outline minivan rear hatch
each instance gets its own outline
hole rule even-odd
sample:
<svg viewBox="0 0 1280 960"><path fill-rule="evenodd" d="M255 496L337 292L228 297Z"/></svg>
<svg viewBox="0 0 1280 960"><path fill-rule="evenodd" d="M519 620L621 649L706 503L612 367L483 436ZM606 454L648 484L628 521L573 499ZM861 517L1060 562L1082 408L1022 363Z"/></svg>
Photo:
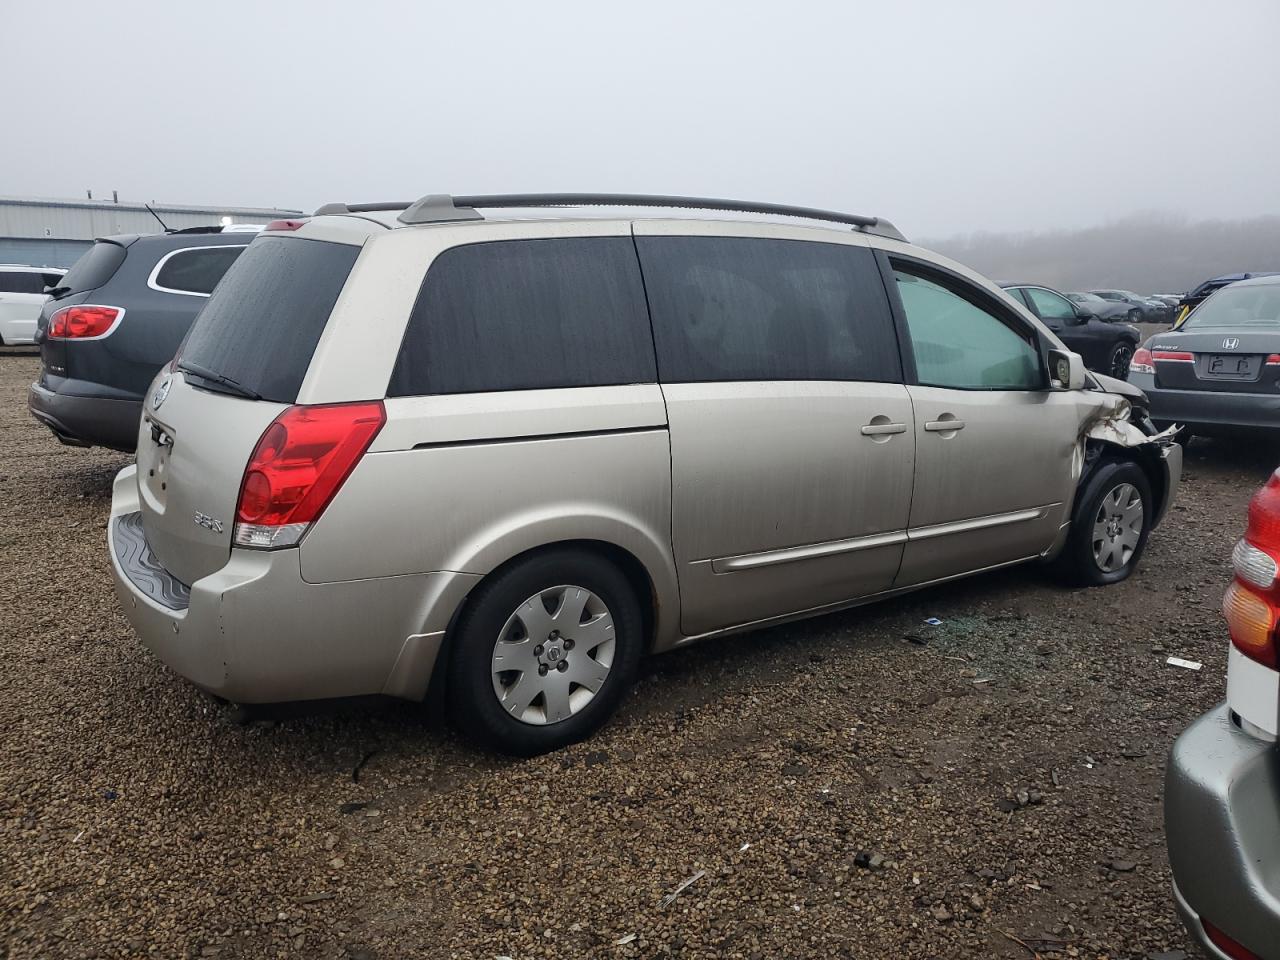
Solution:
<svg viewBox="0 0 1280 960"><path fill-rule="evenodd" d="M319 340L359 252L358 246L289 236L257 237L227 272L198 317L173 366L162 372L146 397L138 445L138 483L147 543L171 575L189 585L224 566L230 555L237 503L245 468L262 434L297 398Z"/></svg>

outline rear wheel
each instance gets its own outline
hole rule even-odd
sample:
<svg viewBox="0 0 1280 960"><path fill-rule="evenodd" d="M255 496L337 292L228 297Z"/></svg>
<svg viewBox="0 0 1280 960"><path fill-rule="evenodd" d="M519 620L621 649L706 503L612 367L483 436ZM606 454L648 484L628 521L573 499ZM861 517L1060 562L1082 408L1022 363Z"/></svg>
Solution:
<svg viewBox="0 0 1280 960"><path fill-rule="evenodd" d="M450 665L450 699L455 720L466 735L499 752L528 756L556 749L589 736L614 713L632 679L644 648L643 621L639 604L626 577L609 562L585 550L556 550L520 561L481 586L456 624L455 650Z"/></svg>
<svg viewBox="0 0 1280 960"><path fill-rule="evenodd" d="M1142 322L1143 318L1141 311L1135 308L1129 311L1127 317L1128 322L1134 324Z"/></svg>
<svg viewBox="0 0 1280 960"><path fill-rule="evenodd" d="M1059 568L1067 578L1081 585L1104 585L1118 582L1128 577L1136 567L1144 551L1155 507L1146 473L1132 461L1109 460L1097 467L1082 491L1078 501L1067 543L1059 560Z"/></svg>
<svg viewBox="0 0 1280 960"><path fill-rule="evenodd" d="M1127 341L1119 341L1112 348L1107 359L1107 372L1110 376L1123 380L1127 380L1130 366L1134 353L1133 346Z"/></svg>

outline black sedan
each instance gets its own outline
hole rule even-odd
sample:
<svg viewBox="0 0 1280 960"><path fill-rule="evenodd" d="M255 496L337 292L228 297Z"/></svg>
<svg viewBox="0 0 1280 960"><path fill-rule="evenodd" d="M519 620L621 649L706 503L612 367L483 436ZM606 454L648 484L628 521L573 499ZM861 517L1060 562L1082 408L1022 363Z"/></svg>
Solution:
<svg viewBox="0 0 1280 960"><path fill-rule="evenodd" d="M1131 360L1141 339L1139 330L1127 323L1099 319L1054 289L1034 284L1006 284L1003 289L1018 303L1040 318L1070 350L1080 354L1089 369L1120 379L1127 379Z"/></svg>
<svg viewBox="0 0 1280 960"><path fill-rule="evenodd" d="M1178 328L1152 336L1133 358L1131 381L1149 395L1151 418L1161 425L1183 424L1191 434L1212 435L1248 430L1280 430L1280 276L1238 281L1213 293Z"/></svg>

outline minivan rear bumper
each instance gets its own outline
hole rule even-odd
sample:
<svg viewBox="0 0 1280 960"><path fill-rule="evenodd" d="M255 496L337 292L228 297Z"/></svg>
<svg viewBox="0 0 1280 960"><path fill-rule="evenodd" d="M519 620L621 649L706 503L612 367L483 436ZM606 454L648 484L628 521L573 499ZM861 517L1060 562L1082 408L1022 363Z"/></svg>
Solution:
<svg viewBox="0 0 1280 960"><path fill-rule="evenodd" d="M135 465L116 475L107 537L116 591L125 612L144 645L173 670L207 692L239 703L264 703L383 694L411 699L423 699L452 613L479 577L448 572L326 583L308 583L301 578L298 549L271 551L232 550L225 567L189 585L189 593L156 587L166 577L144 540L132 535L129 528L140 529L133 516L139 509Z"/></svg>
<svg viewBox="0 0 1280 960"><path fill-rule="evenodd" d="M1211 957L1226 957L1208 939L1202 919L1261 956L1276 956L1270 952L1280 940L1280 746L1251 736L1236 726L1225 703L1194 721L1177 739L1170 754L1165 783L1165 825L1176 904L1188 930Z"/></svg>
<svg viewBox="0 0 1280 960"><path fill-rule="evenodd" d="M134 452L142 410L142 400L111 399L58 393L34 381L29 388L28 405L32 416L51 430L60 442L74 446L104 446L124 452Z"/></svg>

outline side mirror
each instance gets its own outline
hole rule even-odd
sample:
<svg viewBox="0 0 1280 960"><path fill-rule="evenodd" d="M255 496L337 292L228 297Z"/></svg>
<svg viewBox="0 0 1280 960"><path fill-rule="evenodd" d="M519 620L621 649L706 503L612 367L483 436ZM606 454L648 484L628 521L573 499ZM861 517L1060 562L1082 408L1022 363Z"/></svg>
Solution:
<svg viewBox="0 0 1280 960"><path fill-rule="evenodd" d="M1086 384L1086 372L1082 357L1078 354L1070 351L1053 349L1049 351L1049 365L1051 382L1056 388L1070 390L1079 390L1084 388Z"/></svg>

